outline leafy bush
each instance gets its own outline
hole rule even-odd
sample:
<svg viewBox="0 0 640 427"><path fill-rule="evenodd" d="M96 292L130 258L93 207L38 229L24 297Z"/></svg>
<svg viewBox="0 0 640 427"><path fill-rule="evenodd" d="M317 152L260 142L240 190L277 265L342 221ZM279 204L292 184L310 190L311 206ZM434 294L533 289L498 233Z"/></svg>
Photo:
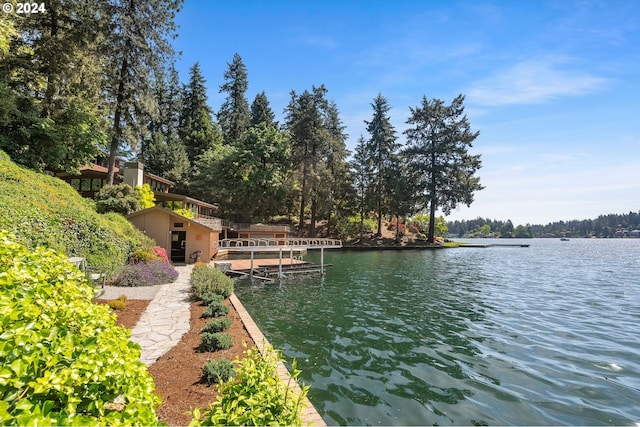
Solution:
<svg viewBox="0 0 640 427"><path fill-rule="evenodd" d="M205 332L201 334L201 343L198 349L202 352L213 352L219 350L228 349L232 347L233 343L232 339L230 335L226 333L211 333Z"/></svg>
<svg viewBox="0 0 640 427"><path fill-rule="evenodd" d="M138 196L135 190L129 185L125 183L115 185L107 185L101 188L99 192L95 194L94 198L96 202L96 210L100 213L115 212L123 215L127 215L137 211L141 208Z"/></svg>
<svg viewBox="0 0 640 427"><path fill-rule="evenodd" d="M126 295L122 294L116 299L109 301L108 301L107 305L111 308L115 310L122 310L126 308L127 306L127 299L128 299Z"/></svg>
<svg viewBox="0 0 640 427"><path fill-rule="evenodd" d="M231 377L235 375L234 367L234 363L223 357L218 360L209 360L203 367L203 373L202 380L208 385L221 382L228 381Z"/></svg>
<svg viewBox="0 0 640 427"><path fill-rule="evenodd" d="M203 305L207 306L212 304L213 303L222 303L223 299L225 298L221 295L213 292L208 292L204 294L201 297Z"/></svg>
<svg viewBox="0 0 640 427"><path fill-rule="evenodd" d="M188 219L194 219L195 215L193 211L189 209L179 208L178 209L174 209L173 212Z"/></svg>
<svg viewBox="0 0 640 427"><path fill-rule="evenodd" d="M206 310L202 313L201 317L204 318L218 317L225 316L229 313L230 309L229 307L221 303L214 302L208 306Z"/></svg>
<svg viewBox="0 0 640 427"><path fill-rule="evenodd" d="M166 250L162 247L158 246L156 246L152 249L152 253L157 257L163 260L166 264L170 264Z"/></svg>
<svg viewBox="0 0 640 427"><path fill-rule="evenodd" d="M241 425L302 425L301 414L304 399L308 391L308 386L302 387L301 393L297 394L290 388L290 384L284 384L280 379L277 372L278 363L282 360L281 353L266 345L262 355L256 346L244 352L247 356L240 360L235 370L236 374L233 381L226 381L218 384L219 398L203 412L199 409L194 410L191 425L213 426L218 425L236 426ZM300 374L294 361L291 377L295 382Z"/></svg>
<svg viewBox="0 0 640 427"><path fill-rule="evenodd" d="M233 294L234 285L233 280L228 277L221 271L207 264L200 266L198 265L194 266L191 276L192 294L195 299L201 300L204 294L211 292L219 294L226 298Z"/></svg>
<svg viewBox="0 0 640 427"><path fill-rule="evenodd" d="M5 153L0 150L0 228L8 231L15 236L16 241L32 249L42 246L73 256L85 257L89 265L111 267L110 274L126 263L130 254L137 249L151 250L154 245L153 241L138 230L123 216L115 213L105 214L98 214L95 209L95 202L82 196L69 185L62 180L22 168L13 163Z"/></svg>
<svg viewBox="0 0 640 427"><path fill-rule="evenodd" d="M128 264L122 268L121 272L113 285L127 287L148 286L172 283L176 280L179 274L174 268L160 260L156 260L146 263Z"/></svg>
<svg viewBox="0 0 640 427"><path fill-rule="evenodd" d="M346 240L353 240L360 237L361 224L360 217L361 219L360 213L352 216L344 218L344 217L338 219L336 225L336 231L339 237L340 238ZM368 217L366 217L362 223L362 230L363 234L370 234L377 226L376 221Z"/></svg>
<svg viewBox="0 0 640 427"><path fill-rule="evenodd" d="M137 194L140 209L145 209L150 208L155 206L155 198L154 193L149 184L145 184L142 186L136 186L135 191L136 196Z"/></svg>
<svg viewBox="0 0 640 427"><path fill-rule="evenodd" d="M139 249L135 251L130 255L129 260L129 264L142 263L146 263L150 261L159 259L155 254L149 251Z"/></svg>
<svg viewBox="0 0 640 427"><path fill-rule="evenodd" d="M0 358L0 425L157 425L156 408L160 400L154 393L154 383L144 364L139 361L140 347L129 340L130 332L116 325L114 316L108 307L93 303L94 291L80 271L66 260L66 256L42 247L32 248L16 243L4 233L0 232Z"/></svg>
<svg viewBox="0 0 640 427"><path fill-rule="evenodd" d="M214 319L208 322L203 328L202 332L213 333L222 332L228 329L231 325L231 320L227 318L217 318L219 319Z"/></svg>

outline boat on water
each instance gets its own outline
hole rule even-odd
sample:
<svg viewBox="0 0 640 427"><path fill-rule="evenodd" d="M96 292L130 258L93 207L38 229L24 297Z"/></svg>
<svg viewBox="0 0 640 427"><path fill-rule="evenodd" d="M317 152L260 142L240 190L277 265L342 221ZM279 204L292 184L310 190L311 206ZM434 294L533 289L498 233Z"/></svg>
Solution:
<svg viewBox="0 0 640 427"><path fill-rule="evenodd" d="M568 241L571 239L564 237L560 238L561 241Z"/></svg>

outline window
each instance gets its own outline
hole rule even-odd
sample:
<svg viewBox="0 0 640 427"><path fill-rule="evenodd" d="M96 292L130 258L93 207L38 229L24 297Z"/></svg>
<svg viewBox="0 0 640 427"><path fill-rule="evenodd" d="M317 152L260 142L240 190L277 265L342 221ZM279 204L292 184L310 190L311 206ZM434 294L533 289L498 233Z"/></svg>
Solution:
<svg viewBox="0 0 640 427"><path fill-rule="evenodd" d="M81 191L91 191L91 179L82 179L81 184Z"/></svg>
<svg viewBox="0 0 640 427"><path fill-rule="evenodd" d="M71 179L70 184L75 190L79 191L80 189L80 179L79 179L73 178L75 179Z"/></svg>
<svg viewBox="0 0 640 427"><path fill-rule="evenodd" d="M92 182L92 186L91 190L96 192L100 190L101 189L103 185L102 183L103 183L102 179L93 179Z"/></svg>
<svg viewBox="0 0 640 427"><path fill-rule="evenodd" d="M183 223L174 223L174 228L183 228L184 224L183 226Z"/></svg>

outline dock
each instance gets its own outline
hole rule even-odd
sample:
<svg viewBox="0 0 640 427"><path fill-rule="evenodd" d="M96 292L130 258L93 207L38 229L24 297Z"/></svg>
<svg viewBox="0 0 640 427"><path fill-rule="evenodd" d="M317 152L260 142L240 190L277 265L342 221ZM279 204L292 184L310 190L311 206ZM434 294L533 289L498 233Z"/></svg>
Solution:
<svg viewBox="0 0 640 427"><path fill-rule="evenodd" d="M494 244L475 243L469 244L463 243L458 245L458 247L465 248L479 248L500 247L521 247L525 248L531 246L528 244L500 244L502 243Z"/></svg>
<svg viewBox="0 0 640 427"><path fill-rule="evenodd" d="M326 267L331 266L324 263L324 250L342 248L341 240L318 238L284 238L282 239L225 239L219 242L218 249L228 253L248 253L251 257L247 259L214 261L214 265L231 277L246 277L259 279L271 282L277 279L285 278L292 274L317 273L324 275ZM294 256L294 252L299 253L305 252L310 249L320 249L321 261L320 265L304 261L302 256ZM278 258L264 259L255 259L255 253L278 253Z"/></svg>

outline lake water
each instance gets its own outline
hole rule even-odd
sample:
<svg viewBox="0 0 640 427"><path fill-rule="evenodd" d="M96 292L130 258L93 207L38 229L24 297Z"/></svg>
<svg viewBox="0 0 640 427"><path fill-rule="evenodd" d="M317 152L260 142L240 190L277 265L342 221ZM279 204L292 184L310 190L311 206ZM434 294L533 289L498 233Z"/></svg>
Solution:
<svg viewBox="0 0 640 427"><path fill-rule="evenodd" d="M565 243L557 239L533 239L525 240L489 240L485 243L527 243L530 247L465 248L398 252L390 251L366 252L339 251L325 252L325 262L333 264L325 277L300 278L278 284L237 283L236 293L268 339L289 360L296 357L303 382L311 386L309 397L328 425L640 425L640 239L573 239ZM310 253L309 260L319 261L318 253Z"/></svg>

